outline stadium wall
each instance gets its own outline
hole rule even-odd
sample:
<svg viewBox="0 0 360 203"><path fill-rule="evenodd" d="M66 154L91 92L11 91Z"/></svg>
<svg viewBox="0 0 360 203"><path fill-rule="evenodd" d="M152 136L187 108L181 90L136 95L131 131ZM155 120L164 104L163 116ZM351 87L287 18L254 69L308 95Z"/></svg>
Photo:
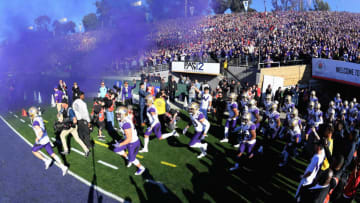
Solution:
<svg viewBox="0 0 360 203"><path fill-rule="evenodd" d="M306 84L312 79L311 76L311 65L296 65L292 66L283 66L279 68L262 68L260 71L260 79L259 84L261 87L263 83L264 75L266 75L280 77L284 78L284 86L292 86L298 84Z"/></svg>

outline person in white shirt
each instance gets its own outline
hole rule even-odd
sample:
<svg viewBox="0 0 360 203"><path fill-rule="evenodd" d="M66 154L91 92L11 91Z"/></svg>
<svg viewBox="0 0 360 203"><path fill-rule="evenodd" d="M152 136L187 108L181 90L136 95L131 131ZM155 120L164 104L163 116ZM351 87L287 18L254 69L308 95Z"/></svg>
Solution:
<svg viewBox="0 0 360 203"><path fill-rule="evenodd" d="M306 169L304 173L305 174L301 176L301 180L296 193L295 196L295 197L299 203L300 200L300 194L303 187L309 186L314 183L313 182L325 158L325 154L324 147L322 143L320 143L320 140L318 140L314 143L315 153L310 163Z"/></svg>
<svg viewBox="0 0 360 203"><path fill-rule="evenodd" d="M93 147L93 145L90 140L90 129L89 129L91 121L90 118L88 110L87 105L84 101L85 96L84 93L85 92L80 92L79 97L81 97L77 99L73 102L72 107L75 113L78 123L78 133L80 138L84 143L87 147L89 149Z"/></svg>

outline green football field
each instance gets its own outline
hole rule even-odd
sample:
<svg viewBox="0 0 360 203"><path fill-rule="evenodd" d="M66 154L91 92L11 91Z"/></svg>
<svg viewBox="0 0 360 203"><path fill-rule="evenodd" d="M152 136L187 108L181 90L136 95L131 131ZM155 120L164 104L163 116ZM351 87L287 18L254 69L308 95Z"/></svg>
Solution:
<svg viewBox="0 0 360 203"><path fill-rule="evenodd" d="M308 163L303 157L294 160L290 158L288 166L281 168L277 167L280 155L284 145L284 141L275 141L264 148L264 154L255 156L253 160L241 160L241 169L230 173L229 168L233 166L237 150L230 143L220 143L219 139L223 138L223 130L210 115L211 128L205 141L209 144L207 156L199 160L197 156L201 151L189 148L188 144L194 131L191 126L186 135L182 135L182 130L187 123L188 115L186 111L181 110L181 119L178 123L180 137L171 137L167 140L157 140L153 134L150 141L148 153L139 154L138 159L148 170L141 176L135 176L136 166L127 168L125 160L107 148L113 140L104 129L106 141L101 143L97 138L97 127L91 135L96 144L90 156L86 158L74 151L62 158L74 173L116 195L132 202L158 201L165 202L279 202L292 202L299 182L299 178L303 173ZM21 111L4 116L6 120L22 135L33 144L36 136L33 131L28 125L31 121L26 117L21 117ZM45 107L43 118L47 121L46 126L49 136L55 138L53 127L56 117L56 108ZM69 136L70 147L82 151L79 145ZM146 181L151 180L160 182L164 185L165 190L157 185ZM97 162L100 160L118 168L115 169ZM261 145L264 137L257 135L257 143ZM62 148L58 146L53 149L58 155ZM143 144L143 132L140 137ZM24 124L20 119L26 120ZM117 140L122 137L118 135Z"/></svg>

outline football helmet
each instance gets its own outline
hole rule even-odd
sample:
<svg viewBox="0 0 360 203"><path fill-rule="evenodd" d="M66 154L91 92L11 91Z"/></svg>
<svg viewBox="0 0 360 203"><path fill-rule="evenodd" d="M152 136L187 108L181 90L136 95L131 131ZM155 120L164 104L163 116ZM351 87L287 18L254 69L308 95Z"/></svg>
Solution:
<svg viewBox="0 0 360 203"><path fill-rule="evenodd" d="M316 110L320 110L321 108L321 104L319 103L317 103L315 107Z"/></svg>
<svg viewBox="0 0 360 203"><path fill-rule="evenodd" d="M333 109L329 109L328 112L329 115L335 115L335 110Z"/></svg>
<svg viewBox="0 0 360 203"><path fill-rule="evenodd" d="M38 109L36 107L32 106L33 107L30 107L28 111L29 117L33 120L38 114Z"/></svg>
<svg viewBox="0 0 360 203"><path fill-rule="evenodd" d="M271 94L267 94L266 97L266 101L269 102L271 101Z"/></svg>
<svg viewBox="0 0 360 203"><path fill-rule="evenodd" d="M293 107L291 114L289 115L293 118L297 117L298 115L298 109L294 108Z"/></svg>
<svg viewBox="0 0 360 203"><path fill-rule="evenodd" d="M247 98L246 92L245 94L244 92L241 96L242 101L243 100L246 100Z"/></svg>
<svg viewBox="0 0 360 203"><path fill-rule="evenodd" d="M312 100L309 104L309 108L312 109L315 107L315 104Z"/></svg>
<svg viewBox="0 0 360 203"><path fill-rule="evenodd" d="M285 99L285 100L289 105L291 102L291 96L289 95L287 95Z"/></svg>
<svg viewBox="0 0 360 203"><path fill-rule="evenodd" d="M146 103L148 105L152 105L154 103L154 99L152 95L149 95L145 97Z"/></svg>
<svg viewBox="0 0 360 203"><path fill-rule="evenodd" d="M193 102L190 104L189 111L190 113L195 114L199 111L200 107L198 103L197 102Z"/></svg>
<svg viewBox="0 0 360 203"><path fill-rule="evenodd" d="M348 107L349 103L346 99L344 102L344 106L347 107Z"/></svg>
<svg viewBox="0 0 360 203"><path fill-rule="evenodd" d="M311 92L311 96L315 97L316 95L316 94L315 90L312 90Z"/></svg>
<svg viewBox="0 0 360 203"><path fill-rule="evenodd" d="M230 92L229 98L231 102L235 102L237 99L237 94L233 92L231 94Z"/></svg>
<svg viewBox="0 0 360 203"><path fill-rule="evenodd" d="M341 111L341 115L346 115L347 113L346 109L342 109Z"/></svg>
<svg viewBox="0 0 360 203"><path fill-rule="evenodd" d="M251 99L249 103L250 105L250 107L256 107L256 101L257 100Z"/></svg>
<svg viewBox="0 0 360 203"><path fill-rule="evenodd" d="M251 117L250 113L246 113L244 114L243 114L242 118L242 122L246 124L247 124L251 121Z"/></svg>
<svg viewBox="0 0 360 203"><path fill-rule="evenodd" d="M274 102L271 106L271 112L275 112L277 109L278 105L275 103Z"/></svg>
<svg viewBox="0 0 360 203"><path fill-rule="evenodd" d="M354 102L353 101L349 103L351 104L349 105L350 109L354 108Z"/></svg>
<svg viewBox="0 0 360 203"><path fill-rule="evenodd" d="M353 103L356 104L357 103L357 99L355 98L353 98Z"/></svg>
<svg viewBox="0 0 360 203"><path fill-rule="evenodd" d="M122 106L120 107L118 107L115 112L116 114L116 116L117 120L122 121L128 116L128 109L126 107Z"/></svg>
<svg viewBox="0 0 360 203"><path fill-rule="evenodd" d="M298 124L299 120L297 119L292 119L291 123L291 127L294 129Z"/></svg>
<svg viewBox="0 0 360 203"><path fill-rule="evenodd" d="M341 95L340 97L340 93L337 93L336 96L337 99L340 99Z"/></svg>
<svg viewBox="0 0 360 203"><path fill-rule="evenodd" d="M330 107L334 107L335 106L335 102L334 101L330 101L329 106Z"/></svg>

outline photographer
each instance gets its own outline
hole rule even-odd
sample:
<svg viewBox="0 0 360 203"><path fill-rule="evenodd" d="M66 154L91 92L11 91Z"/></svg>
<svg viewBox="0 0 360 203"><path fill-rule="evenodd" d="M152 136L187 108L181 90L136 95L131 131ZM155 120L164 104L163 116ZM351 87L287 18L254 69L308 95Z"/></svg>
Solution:
<svg viewBox="0 0 360 203"><path fill-rule="evenodd" d="M115 99L117 95L110 89L105 96L104 100L106 111L106 116L107 124L113 128L114 130L114 115L115 103Z"/></svg>
<svg viewBox="0 0 360 203"><path fill-rule="evenodd" d="M84 96L85 98L84 92L79 91L79 98L74 101L72 105L74 111L78 122L78 132L79 136L84 143L89 149L93 147L93 146L90 140L90 128L89 130L90 124L90 119L88 110L87 105L84 101Z"/></svg>
<svg viewBox="0 0 360 203"><path fill-rule="evenodd" d="M59 120L63 125L60 135L61 140L63 147L63 152L60 152L64 155L67 155L69 152L68 145L67 147L66 137L71 133L73 136L76 142L81 146L85 153L86 158L89 154L89 150L79 137L78 134L78 130L77 121L74 110L68 105L68 100L63 98L62 105L63 110L59 113L62 115Z"/></svg>
<svg viewBox="0 0 360 203"><path fill-rule="evenodd" d="M97 126L98 128L98 139L102 141L106 141L104 139L105 136L102 135L102 129L106 128L105 127L105 117L104 102L100 99L102 98L95 98L94 101L93 108L91 114L91 122L92 126ZM90 129L93 130L93 128Z"/></svg>
<svg viewBox="0 0 360 203"><path fill-rule="evenodd" d="M150 94L150 93L146 91L146 88L143 82L142 84L141 82L139 92L139 97L140 113L140 121L142 126L145 126L144 118L144 114L145 110L144 112L146 106L145 101L146 96Z"/></svg>
<svg viewBox="0 0 360 203"><path fill-rule="evenodd" d="M80 91L81 93L79 86L78 87L77 82L74 82L74 84L72 88L73 96L72 98L73 100L74 101L80 97Z"/></svg>

